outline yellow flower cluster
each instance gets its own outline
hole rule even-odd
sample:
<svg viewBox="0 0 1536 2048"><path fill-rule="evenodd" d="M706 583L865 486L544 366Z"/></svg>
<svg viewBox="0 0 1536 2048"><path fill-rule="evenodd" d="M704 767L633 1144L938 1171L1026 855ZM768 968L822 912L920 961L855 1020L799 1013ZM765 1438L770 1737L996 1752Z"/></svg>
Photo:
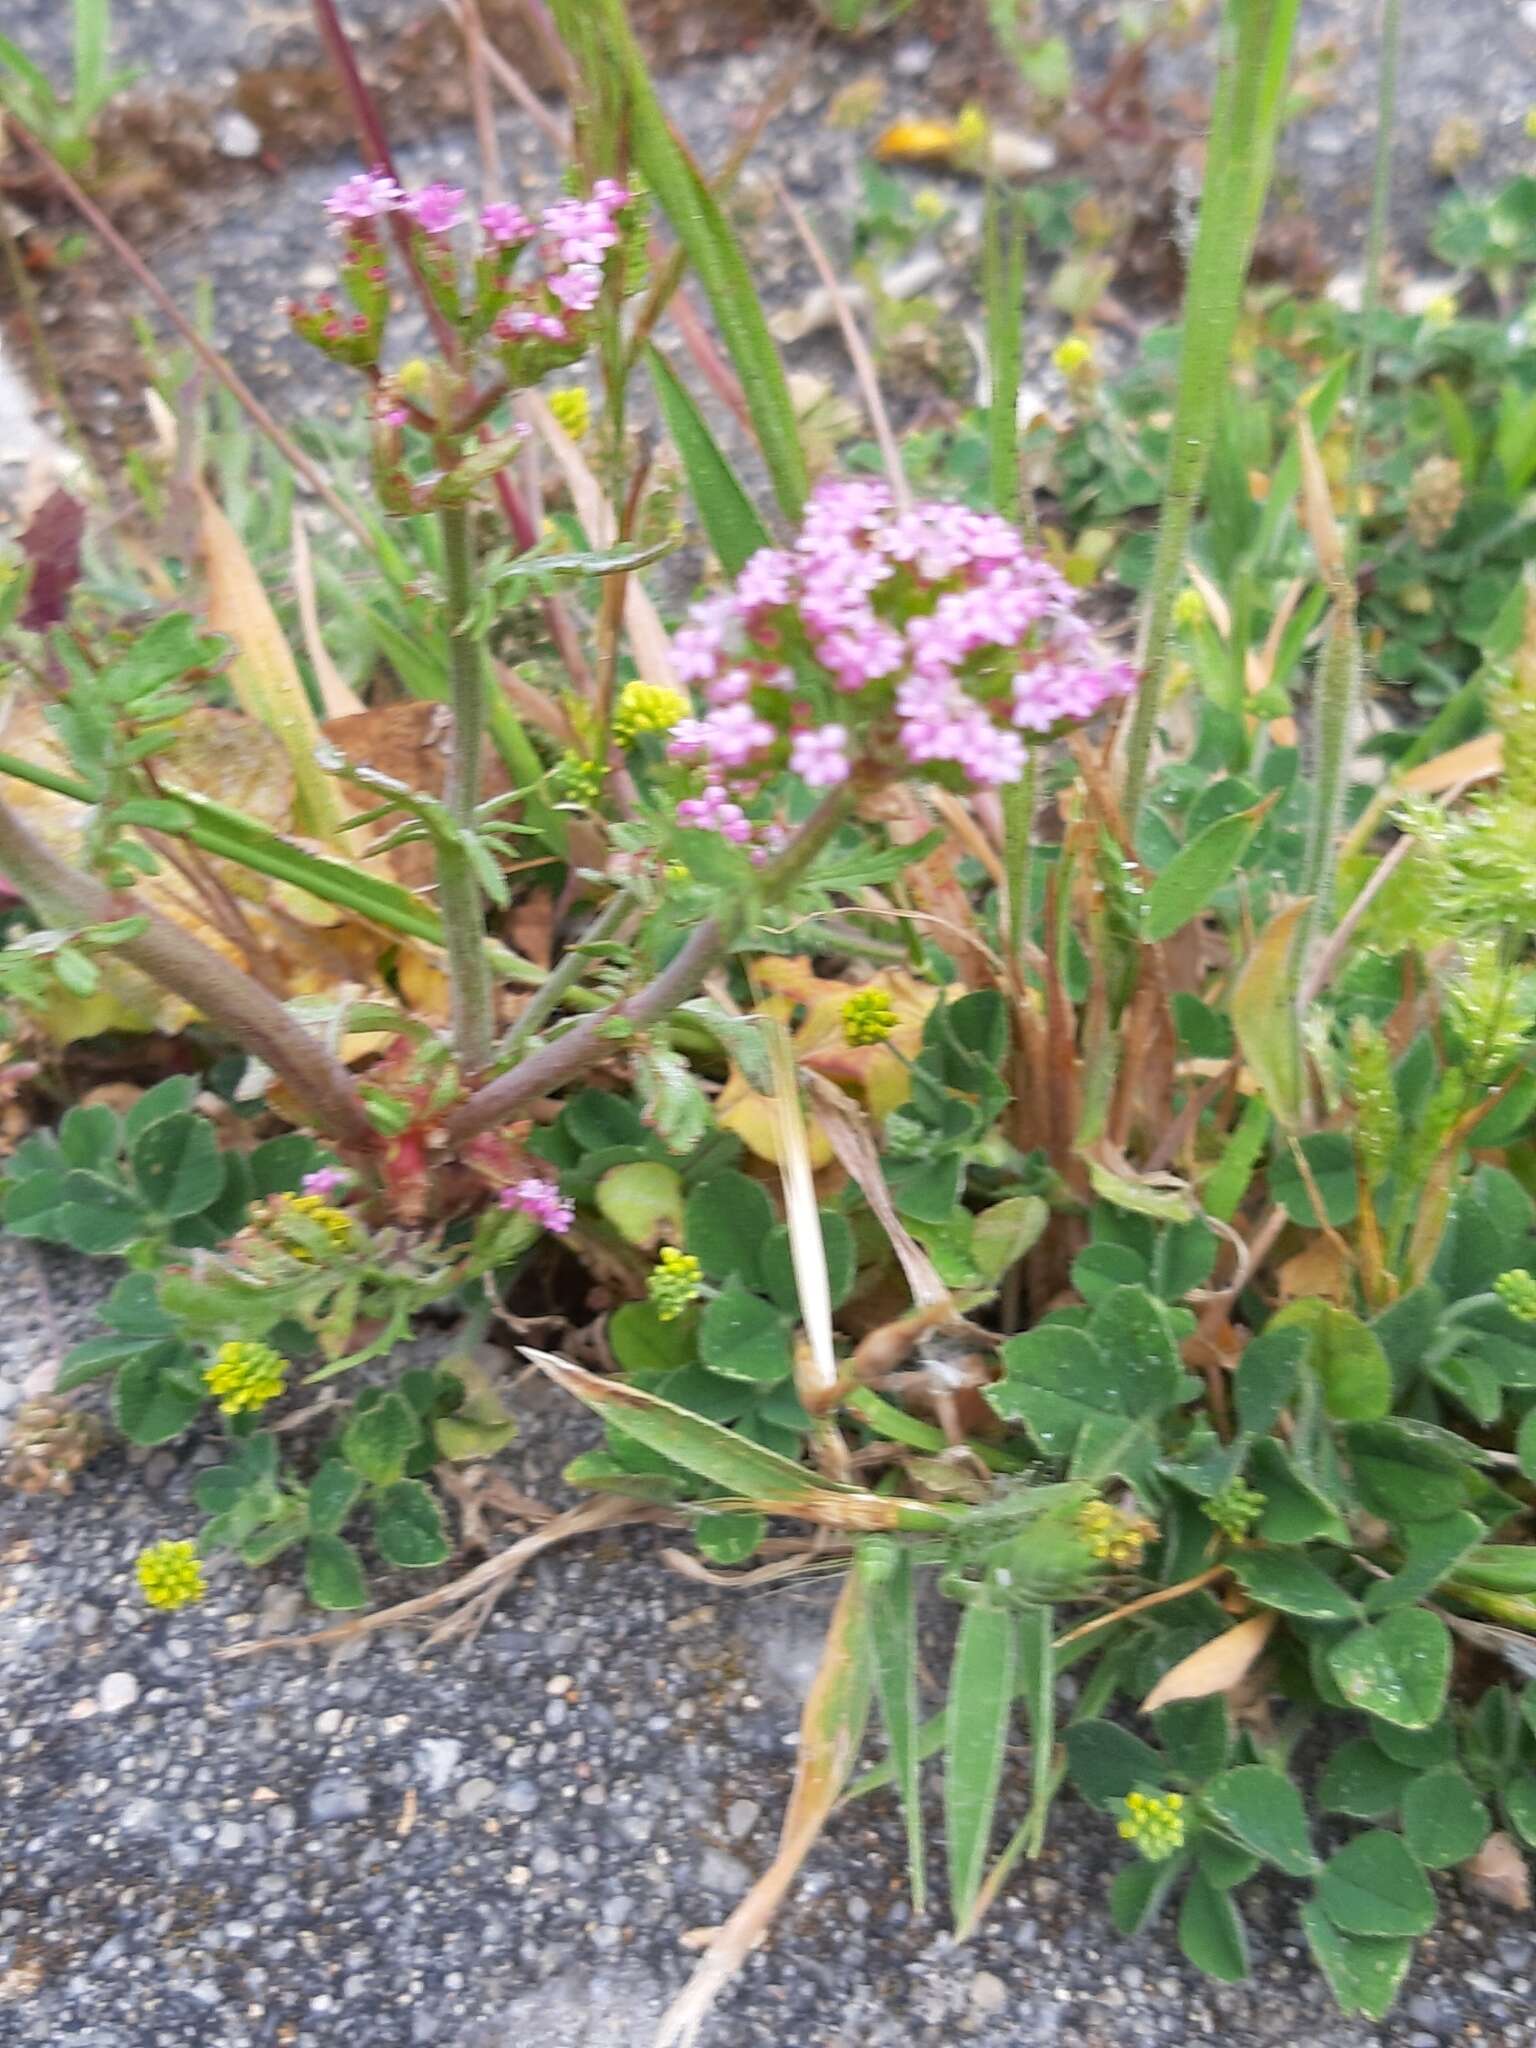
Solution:
<svg viewBox="0 0 1536 2048"><path fill-rule="evenodd" d="M172 1611L200 1601L206 1593L206 1581L193 1542L183 1540L160 1542L145 1549L136 1562L136 1577L147 1604L156 1609Z"/></svg>
<svg viewBox="0 0 1536 2048"><path fill-rule="evenodd" d="M1267 1502L1267 1497L1240 1478L1233 1478L1204 1504L1202 1511L1206 1517L1232 1541L1243 1540L1262 1514Z"/></svg>
<svg viewBox="0 0 1536 2048"><path fill-rule="evenodd" d="M332 1249L340 1251L348 1248L353 1240L354 1224L346 1212L325 1202L321 1196L314 1194L298 1194L284 1198L283 1211L289 1215L296 1215L323 1228L329 1238ZM298 1256L309 1256L308 1252L297 1252Z"/></svg>
<svg viewBox="0 0 1536 2048"><path fill-rule="evenodd" d="M635 681L624 686L617 699L614 718L614 735L621 745L628 745L640 732L663 733L669 731L690 713L690 704L679 692L667 686Z"/></svg>
<svg viewBox="0 0 1536 2048"><path fill-rule="evenodd" d="M202 1374L207 1391L218 1399L221 1413L230 1416L257 1411L284 1393L287 1362L274 1348L257 1342L233 1341L223 1344Z"/></svg>
<svg viewBox="0 0 1536 2048"><path fill-rule="evenodd" d="M1493 1282L1493 1291L1513 1316L1524 1322L1536 1322L1536 1277L1524 1269L1512 1269L1499 1275Z"/></svg>
<svg viewBox="0 0 1536 2048"><path fill-rule="evenodd" d="M702 1271L698 1258L669 1245L662 1249L647 1282L647 1294L661 1322L675 1320L700 1295Z"/></svg>
<svg viewBox="0 0 1536 2048"><path fill-rule="evenodd" d="M580 384L552 389L547 394L547 401L552 414L565 433L575 440L581 440L589 430L591 413L589 394Z"/></svg>
<svg viewBox="0 0 1536 2048"><path fill-rule="evenodd" d="M897 1027L899 1020L890 996L884 990L868 988L849 996L842 1006L841 1017L845 1044L854 1048L874 1046L885 1042Z"/></svg>
<svg viewBox="0 0 1536 2048"><path fill-rule="evenodd" d="M1117 1825L1120 1837L1134 1845L1142 1856L1152 1863L1165 1860L1183 1846L1187 1834L1182 1810L1185 1804L1182 1794L1149 1795L1133 1791L1123 1800L1124 1816Z"/></svg>
<svg viewBox="0 0 1536 2048"><path fill-rule="evenodd" d="M1078 1530L1094 1560L1117 1569L1132 1569L1142 1562L1147 1541L1156 1535L1155 1527L1144 1519L1128 1516L1100 1499L1084 1504L1077 1517Z"/></svg>

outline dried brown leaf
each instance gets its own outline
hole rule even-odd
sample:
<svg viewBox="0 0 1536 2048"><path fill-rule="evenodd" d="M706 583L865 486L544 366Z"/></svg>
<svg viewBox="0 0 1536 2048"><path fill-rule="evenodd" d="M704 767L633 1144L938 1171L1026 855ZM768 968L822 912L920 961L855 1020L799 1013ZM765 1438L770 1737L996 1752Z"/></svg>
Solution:
<svg viewBox="0 0 1536 2048"><path fill-rule="evenodd" d="M1520 1850L1509 1834L1497 1830L1489 1835L1478 1852L1459 1867L1461 1875L1474 1889L1503 1906L1522 1912L1530 1910L1532 1900L1529 1868Z"/></svg>
<svg viewBox="0 0 1536 2048"><path fill-rule="evenodd" d="M1273 1611L1254 1615L1197 1649L1166 1672L1141 1703L1141 1711L1150 1713L1167 1704L1236 1691L1262 1653L1277 1619Z"/></svg>

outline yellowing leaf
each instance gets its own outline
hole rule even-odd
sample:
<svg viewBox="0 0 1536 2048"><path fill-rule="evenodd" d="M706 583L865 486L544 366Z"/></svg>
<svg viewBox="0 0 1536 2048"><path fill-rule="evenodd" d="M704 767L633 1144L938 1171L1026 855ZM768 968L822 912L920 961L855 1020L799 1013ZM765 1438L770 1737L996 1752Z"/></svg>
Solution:
<svg viewBox="0 0 1536 2048"><path fill-rule="evenodd" d="M1294 1129L1301 1115L1303 1079L1300 1045L1295 1007L1296 981L1293 958L1298 927L1311 901L1304 898L1276 916L1261 934L1238 979L1230 1003L1232 1021L1245 1060L1275 1116L1285 1125Z"/></svg>
<svg viewBox="0 0 1536 2048"><path fill-rule="evenodd" d="M1168 1704L1230 1692L1247 1675L1265 1647L1277 1617L1272 1611L1258 1613L1198 1648L1166 1672L1141 1703L1141 1711L1151 1713Z"/></svg>
<svg viewBox="0 0 1536 2048"><path fill-rule="evenodd" d="M294 659L260 579L234 527L203 485L197 488L200 533L208 582L206 619L209 627L228 636L236 651L227 674L240 708L279 738L288 756L298 794L298 823L318 837L338 844L342 812L336 788L314 760L321 734Z"/></svg>

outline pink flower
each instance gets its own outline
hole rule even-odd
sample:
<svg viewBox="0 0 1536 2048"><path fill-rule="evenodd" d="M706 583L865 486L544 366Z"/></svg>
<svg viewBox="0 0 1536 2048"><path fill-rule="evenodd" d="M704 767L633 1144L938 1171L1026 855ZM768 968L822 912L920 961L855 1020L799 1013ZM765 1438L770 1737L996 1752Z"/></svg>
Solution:
<svg viewBox="0 0 1536 2048"><path fill-rule="evenodd" d="M743 808L729 798L723 786L711 783L701 797L684 799L678 803L678 822L685 827L717 832L733 843L744 844L752 837L752 825Z"/></svg>
<svg viewBox="0 0 1536 2048"><path fill-rule="evenodd" d="M405 196L404 207L420 230L425 234L436 235L447 233L462 224L466 217L464 210L465 190L436 182L418 192Z"/></svg>
<svg viewBox="0 0 1536 2048"><path fill-rule="evenodd" d="M502 248L523 244L532 239L535 231L533 223L517 204L509 202L494 202L484 207L480 215L480 227L487 240Z"/></svg>
<svg viewBox="0 0 1536 2048"><path fill-rule="evenodd" d="M616 245L619 235L612 217L613 209L602 201L566 198L547 208L541 219L542 230L557 251L561 262L567 265L600 264L607 251Z"/></svg>
<svg viewBox="0 0 1536 2048"><path fill-rule="evenodd" d="M336 1167L322 1167L302 1176L301 1187L304 1193L328 1199L344 1190L350 1185L351 1175L344 1170Z"/></svg>
<svg viewBox="0 0 1536 2048"><path fill-rule="evenodd" d="M526 1215L543 1228L561 1236L570 1230L574 1217L574 1204L562 1197L558 1185L551 1180L530 1176L502 1190L499 1197L500 1206Z"/></svg>
<svg viewBox="0 0 1536 2048"><path fill-rule="evenodd" d="M358 223L371 220L398 209L404 202L404 195L395 180L380 169L355 174L334 189L325 202L325 210L339 223Z"/></svg>
<svg viewBox="0 0 1536 2048"><path fill-rule="evenodd" d="M601 291L602 271L598 265L591 263L578 263L566 271L551 273L546 280L547 286L552 295L572 312L587 312L596 304Z"/></svg>
<svg viewBox="0 0 1536 2048"><path fill-rule="evenodd" d="M833 724L814 730L799 731L791 737L789 765L811 788L828 788L845 782L850 774L847 751L848 735L845 727Z"/></svg>

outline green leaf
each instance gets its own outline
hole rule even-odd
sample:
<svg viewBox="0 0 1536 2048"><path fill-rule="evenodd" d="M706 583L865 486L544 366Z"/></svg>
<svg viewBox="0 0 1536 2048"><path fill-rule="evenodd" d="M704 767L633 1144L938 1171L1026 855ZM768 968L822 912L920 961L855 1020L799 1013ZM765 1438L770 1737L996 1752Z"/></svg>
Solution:
<svg viewBox="0 0 1536 2048"><path fill-rule="evenodd" d="M1536 1846L1536 1775L1527 1773L1513 1779L1500 1789L1506 1813L1515 1830L1528 1845Z"/></svg>
<svg viewBox="0 0 1536 2048"><path fill-rule="evenodd" d="M298 1132L289 1132L256 1146L248 1157L254 1195L264 1198L297 1190L304 1174L316 1168L324 1156L313 1140Z"/></svg>
<svg viewBox="0 0 1536 2048"><path fill-rule="evenodd" d="M1156 1918L1174 1885L1187 1867L1188 1857L1181 1853L1158 1862L1150 1862L1140 1857L1118 1870L1110 1885L1109 1902L1111 1918L1117 1932L1126 1937L1140 1933Z"/></svg>
<svg viewBox="0 0 1536 2048"><path fill-rule="evenodd" d="M1357 1620L1360 1610L1357 1601L1319 1566L1291 1551L1249 1550L1233 1556L1232 1570L1239 1583L1263 1606L1309 1618L1335 1620Z"/></svg>
<svg viewBox="0 0 1536 2048"><path fill-rule="evenodd" d="M1271 921L1261 934L1234 987L1230 1005L1233 1024L1246 1061L1275 1117L1288 1129L1294 1129L1300 1118L1303 1091L1301 1059L1294 998L1296 979L1293 957L1298 927L1311 906L1305 900L1290 906Z"/></svg>
<svg viewBox="0 0 1536 2048"><path fill-rule="evenodd" d="M304 1505L290 1498L283 1501L276 1515L251 1532L238 1546L242 1562L252 1569L263 1568L305 1539L308 1520ZM206 1530L202 1541L209 1541Z"/></svg>
<svg viewBox="0 0 1536 2048"><path fill-rule="evenodd" d="M750 1286L761 1278L761 1249L776 1221L770 1199L760 1184L738 1172L718 1173L691 1191L685 1210L686 1249L699 1259L706 1277L719 1284L737 1275Z"/></svg>
<svg viewBox="0 0 1536 2048"><path fill-rule="evenodd" d="M1317 1898L1304 1903L1300 1916L1311 1952L1344 2015L1382 2020L1393 2005L1412 1958L1413 1946L1411 1939L1387 1939L1349 1934L1334 1924Z"/></svg>
<svg viewBox="0 0 1536 2048"><path fill-rule="evenodd" d="M623 1303L610 1314L605 1331L616 1362L627 1372L671 1372L693 1361L696 1349L694 1318L689 1312L664 1322L650 1301Z"/></svg>
<svg viewBox="0 0 1536 2048"><path fill-rule="evenodd" d="M1299 1168L1292 1145L1302 1152L1324 1209L1327 1223L1342 1227L1353 1221L1358 1211L1358 1189L1353 1141L1345 1132L1319 1132L1291 1141L1291 1146L1277 1141L1269 1171L1270 1193L1297 1223L1314 1228L1319 1222L1311 1192Z"/></svg>
<svg viewBox="0 0 1536 2048"><path fill-rule="evenodd" d="M1202 1801L1206 1815L1243 1845L1290 1876L1308 1876L1317 1868L1301 1797L1291 1779L1278 1769L1262 1765L1241 1765L1222 1774L1205 1788Z"/></svg>
<svg viewBox="0 0 1536 2048"><path fill-rule="evenodd" d="M128 1108L123 1117L123 1138L130 1150L150 1127L163 1119L190 1113L197 1096L197 1083L191 1076L173 1075L149 1088Z"/></svg>
<svg viewBox="0 0 1536 2048"><path fill-rule="evenodd" d="M1448 1868L1476 1854L1490 1830L1489 1814L1464 1773L1451 1765L1421 1775L1407 1788L1402 1800L1402 1827L1405 1840L1420 1862L1430 1868Z"/></svg>
<svg viewBox="0 0 1536 2048"><path fill-rule="evenodd" d="M710 1369L732 1379L771 1384L787 1379L793 1368L790 1321L770 1303L733 1281L705 1308L698 1330L699 1356Z"/></svg>
<svg viewBox="0 0 1536 2048"><path fill-rule="evenodd" d="M708 541L727 576L737 576L754 551L771 546L771 537L689 392L657 349L648 346L646 356L660 402L669 437L680 458Z"/></svg>
<svg viewBox="0 0 1536 2048"><path fill-rule="evenodd" d="M305 1572L307 1590L314 1604L326 1610L360 1609L366 1602L366 1583L357 1550L337 1535L311 1535L306 1545Z"/></svg>
<svg viewBox="0 0 1536 2048"><path fill-rule="evenodd" d="M676 1169L659 1162L641 1161L610 1168L599 1180L594 1194L595 1206L626 1242L649 1252L662 1245L679 1245L684 1232L682 1180Z"/></svg>
<svg viewBox="0 0 1536 2048"><path fill-rule="evenodd" d="M891 1769L900 1797L907 1838L909 1874L913 1911L925 1911L926 1883L920 1777L917 1614L911 1552L905 1545L889 1546L879 1537L863 1539L855 1555L869 1582L868 1609L877 1693L890 1753Z"/></svg>
<svg viewBox="0 0 1536 2048"><path fill-rule="evenodd" d="M217 1197L223 1186L224 1168L212 1126L200 1118L175 1116L153 1121L132 1146L131 1158L135 1180L147 1203L162 1216L173 1218L189 1216L203 1209Z"/></svg>
<svg viewBox="0 0 1536 2048"><path fill-rule="evenodd" d="M1327 1665L1348 1704L1406 1729L1423 1729L1438 1718L1443 1707L1451 1660L1451 1639L1446 1624L1420 1607L1394 1609L1381 1623L1365 1625L1337 1643L1328 1652ZM1407 1930L1360 1928L1354 1931L1387 1933Z"/></svg>
<svg viewBox="0 0 1536 2048"><path fill-rule="evenodd" d="M426 1486L413 1479L401 1479L388 1486L378 1497L374 1511L374 1540L380 1554L388 1564L403 1568L425 1568L443 1563L451 1553L437 1499Z"/></svg>
<svg viewBox="0 0 1536 2048"><path fill-rule="evenodd" d="M1010 1610L977 1602L962 1611L947 1694L944 1790L946 1837L952 1916L961 1927L970 1919L983 1876L1012 1716L1017 1645L1017 1620Z"/></svg>
<svg viewBox="0 0 1536 2048"><path fill-rule="evenodd" d="M628 137L634 160L661 205L709 299L722 336L734 363L782 512L791 520L799 518L808 489L808 477L784 374L764 316L753 273L724 214L690 157L675 139L649 78L645 60L630 30L622 0L596 0L605 57L622 81L628 108Z"/></svg>
<svg viewBox="0 0 1536 2048"><path fill-rule="evenodd" d="M1400 1835L1373 1829L1354 1838L1327 1860L1317 1883L1317 1900L1333 1924L1347 1934L1392 1938L1413 1937L1430 1931L1436 1916L1434 1894L1422 1868Z"/></svg>
<svg viewBox="0 0 1536 2048"><path fill-rule="evenodd" d="M732 1511L701 1516L695 1524L693 1533L699 1550L716 1566L729 1567L743 1563L753 1556L766 1535L767 1521L763 1515L750 1512Z"/></svg>
<svg viewBox="0 0 1536 2048"><path fill-rule="evenodd" d="M1129 1416L1159 1416L1175 1403L1184 1390L1184 1381L1167 1308L1141 1287L1121 1286L1102 1296L1089 1317L1088 1332L1102 1358L1112 1362L1121 1405Z"/></svg>
<svg viewBox="0 0 1536 2048"><path fill-rule="evenodd" d="M403 1476L407 1459L416 1446L421 1432L419 1420L409 1402L399 1393L391 1390L373 1405L354 1414L342 1434L341 1447L344 1458L363 1479L375 1485L390 1485Z"/></svg>
<svg viewBox="0 0 1536 2048"><path fill-rule="evenodd" d="M1415 1603L1433 1591L1463 1557L1485 1539L1484 1525L1478 1517L1465 1509L1437 1519L1409 1523L1403 1530L1403 1561L1392 1579L1373 1581L1363 1596L1367 1615L1377 1617L1397 1606Z"/></svg>
<svg viewBox="0 0 1536 2048"><path fill-rule="evenodd" d="M651 1450L714 1483L726 1496L789 1504L808 1496L823 1498L851 1491L825 1480L798 1463L753 1444L732 1431L659 1396L624 1382L588 1373L552 1355L525 1346L523 1355L612 1426Z"/></svg>
<svg viewBox="0 0 1536 2048"><path fill-rule="evenodd" d="M1407 1788L1416 1780L1416 1770L1389 1757L1374 1741L1364 1737L1346 1742L1330 1756L1319 1784L1317 1799L1324 1809L1362 1819L1376 1819L1396 1811Z"/></svg>
<svg viewBox="0 0 1536 2048"><path fill-rule="evenodd" d="M1281 1545L1298 1545L1320 1540L1343 1543L1350 1537L1347 1525L1333 1504L1301 1474L1294 1460L1274 1438L1266 1436L1256 1442L1249 1454L1247 1478L1265 1497L1266 1504L1257 1525L1257 1533L1266 1542Z"/></svg>
<svg viewBox="0 0 1536 2048"><path fill-rule="evenodd" d="M165 1341L145 1348L119 1371L113 1390L113 1417L119 1429L137 1445L158 1445L178 1437L188 1426L206 1398L186 1347L178 1341Z"/></svg>
<svg viewBox="0 0 1536 2048"><path fill-rule="evenodd" d="M1155 944L1173 935L1207 906L1231 878L1275 798L1273 794L1258 805L1220 818L1185 844L1154 880L1145 903L1144 937Z"/></svg>
<svg viewBox="0 0 1536 2048"><path fill-rule="evenodd" d="M321 1464L309 1486L307 1498L310 1531L316 1534L333 1534L339 1531L363 1492L365 1482L360 1474L341 1458L331 1457Z"/></svg>
<svg viewBox="0 0 1536 2048"><path fill-rule="evenodd" d="M1245 1883L1254 1875L1260 1866L1261 1859L1252 1852L1234 1843L1214 1829L1202 1828L1194 1836L1194 1858L1201 1872L1210 1883L1221 1889L1228 1890Z"/></svg>
<svg viewBox="0 0 1536 2048"><path fill-rule="evenodd" d="M1170 1703L1154 1713L1154 1724L1171 1768L1187 1781L1199 1784L1215 1776L1227 1763L1231 1740L1226 1699L1218 1693L1204 1698Z"/></svg>
<svg viewBox="0 0 1536 2048"><path fill-rule="evenodd" d="M65 1393L127 1365L144 1351L144 1341L141 1337L112 1334L88 1340L73 1347L65 1356L54 1384L54 1392Z"/></svg>
<svg viewBox="0 0 1536 2048"><path fill-rule="evenodd" d="M1356 1424L1344 1432L1343 1441L1361 1499L1369 1509L1393 1523L1441 1522L1465 1507L1465 1465L1445 1432L1431 1434L1403 1418Z"/></svg>
<svg viewBox="0 0 1536 2048"><path fill-rule="evenodd" d="M1392 1372L1377 1337L1360 1319L1347 1310L1320 1300L1303 1300L1289 1305L1270 1320L1269 1331L1304 1330L1310 1338L1308 1361L1321 1380L1327 1413L1339 1421L1370 1421L1386 1415L1392 1403Z"/></svg>
<svg viewBox="0 0 1536 2048"><path fill-rule="evenodd" d="M1167 1773L1163 1758L1136 1735L1107 1720L1091 1719L1072 1723L1064 1732L1068 1771L1073 1784L1088 1802L1104 1810L1139 1786L1161 1782Z"/></svg>
<svg viewBox="0 0 1536 2048"><path fill-rule="evenodd" d="M63 1241L79 1252L98 1255L119 1251L149 1232L149 1220L136 1196L116 1182L94 1173L77 1170L67 1173L62 1186L62 1204L58 1212L58 1232Z"/></svg>
<svg viewBox="0 0 1536 2048"><path fill-rule="evenodd" d="M852 1230L844 1217L836 1211L821 1208L818 1213L826 1255L831 1302L834 1309L842 1305L852 1291L856 1270L856 1252ZM763 1284L777 1306L792 1316L798 1315L799 1303L787 1225L777 1223L761 1245L760 1266Z"/></svg>
<svg viewBox="0 0 1536 2048"><path fill-rule="evenodd" d="M1223 1982L1241 1982L1251 1973L1245 1927L1229 1890L1218 1887L1198 1868L1192 1877L1180 1908L1177 1926L1179 1945L1185 1956L1205 1974Z"/></svg>
<svg viewBox="0 0 1536 2048"><path fill-rule="evenodd" d="M1267 1433L1294 1398L1300 1365L1310 1346L1310 1333L1302 1329L1275 1329L1273 1324L1245 1347L1234 1375L1233 1388L1239 1426L1245 1433L1257 1436Z"/></svg>
<svg viewBox="0 0 1536 2048"><path fill-rule="evenodd" d="M109 1106L99 1105L76 1105L66 1112L59 1125L57 1136L59 1153L68 1166L87 1169L114 1162L119 1148L119 1128L117 1116Z"/></svg>

